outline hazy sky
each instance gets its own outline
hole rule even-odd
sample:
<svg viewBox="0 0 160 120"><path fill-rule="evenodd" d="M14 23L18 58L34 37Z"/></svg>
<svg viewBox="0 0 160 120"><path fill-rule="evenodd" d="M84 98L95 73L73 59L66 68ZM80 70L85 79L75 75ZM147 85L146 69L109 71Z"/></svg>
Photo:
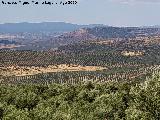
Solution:
<svg viewBox="0 0 160 120"><path fill-rule="evenodd" d="M156 25L160 25L160 0L79 0L78 4L76 5L61 6L51 5L53 6L45 5L37 5L39 6L33 5L24 6L20 5L2 5L1 0L0 1L0 23L24 22L36 22L55 21L68 22L72 23L83 24L103 24L115 26L139 26ZM18 0L3 0L6 1L20 1ZM60 2L62 0L57 0L56 1ZM26 0L24 1L28 1L30 0ZM51 0L51 1L55 1L55 0Z"/></svg>

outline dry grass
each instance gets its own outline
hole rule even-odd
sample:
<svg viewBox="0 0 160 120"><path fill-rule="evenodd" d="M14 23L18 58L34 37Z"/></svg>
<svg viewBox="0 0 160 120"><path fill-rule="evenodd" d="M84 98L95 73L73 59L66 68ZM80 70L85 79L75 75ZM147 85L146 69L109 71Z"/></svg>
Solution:
<svg viewBox="0 0 160 120"><path fill-rule="evenodd" d="M0 68L0 75L5 76L13 76L11 75L19 76L34 75L40 73L56 72L72 71L90 71L103 70L107 68L96 66L86 66L74 65L70 65L62 64L60 65L55 65L57 66L50 65L47 67L33 67L35 66L29 67L24 66L22 67L16 66L12 66L5 68L4 67Z"/></svg>

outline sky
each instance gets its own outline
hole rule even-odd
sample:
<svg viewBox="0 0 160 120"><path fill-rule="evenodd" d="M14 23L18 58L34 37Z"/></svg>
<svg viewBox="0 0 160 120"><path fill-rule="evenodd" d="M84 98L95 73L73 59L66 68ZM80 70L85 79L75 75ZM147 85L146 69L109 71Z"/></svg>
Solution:
<svg viewBox="0 0 160 120"><path fill-rule="evenodd" d="M78 0L78 4L74 5L64 5L66 6L58 5L25 5L25 6L18 4L20 5L3 5L1 0L0 1L0 23L10 23L29 22L33 23L34 22L65 22L79 24L103 24L113 26L145 26L160 25L160 0ZM7 2L13 1L17 2L20 0L4 0L3 1ZM62 0L50 0L53 2L59 2ZM24 0L30 2L32 1L30 0ZM42 2L44 0L37 0Z"/></svg>

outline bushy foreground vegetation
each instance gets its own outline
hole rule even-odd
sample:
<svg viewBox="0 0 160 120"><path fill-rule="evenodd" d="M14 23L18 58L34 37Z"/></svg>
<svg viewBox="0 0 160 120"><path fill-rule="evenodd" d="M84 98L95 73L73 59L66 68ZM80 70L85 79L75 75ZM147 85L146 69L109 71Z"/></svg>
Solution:
<svg viewBox="0 0 160 120"><path fill-rule="evenodd" d="M90 82L74 85L63 84L35 85L0 85L0 119L5 120L121 120L160 120L160 75L154 75L151 79L143 83L139 83L119 82L112 81L105 83L94 83Z"/></svg>

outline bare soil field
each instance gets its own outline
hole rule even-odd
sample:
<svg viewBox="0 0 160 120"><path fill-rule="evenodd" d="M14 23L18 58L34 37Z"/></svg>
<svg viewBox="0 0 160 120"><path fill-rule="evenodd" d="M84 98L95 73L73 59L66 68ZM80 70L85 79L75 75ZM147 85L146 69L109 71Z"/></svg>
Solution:
<svg viewBox="0 0 160 120"><path fill-rule="evenodd" d="M106 68L98 66L85 66L75 65L71 64L73 65L59 64L61 65L54 65L56 66L50 65L47 67L33 67L35 66L29 67L25 66L21 67L19 66L15 66L5 67L7 68L1 67L0 70L0 75L3 76L20 76L33 75L41 73L57 72L72 71L93 71L102 70L106 69Z"/></svg>

